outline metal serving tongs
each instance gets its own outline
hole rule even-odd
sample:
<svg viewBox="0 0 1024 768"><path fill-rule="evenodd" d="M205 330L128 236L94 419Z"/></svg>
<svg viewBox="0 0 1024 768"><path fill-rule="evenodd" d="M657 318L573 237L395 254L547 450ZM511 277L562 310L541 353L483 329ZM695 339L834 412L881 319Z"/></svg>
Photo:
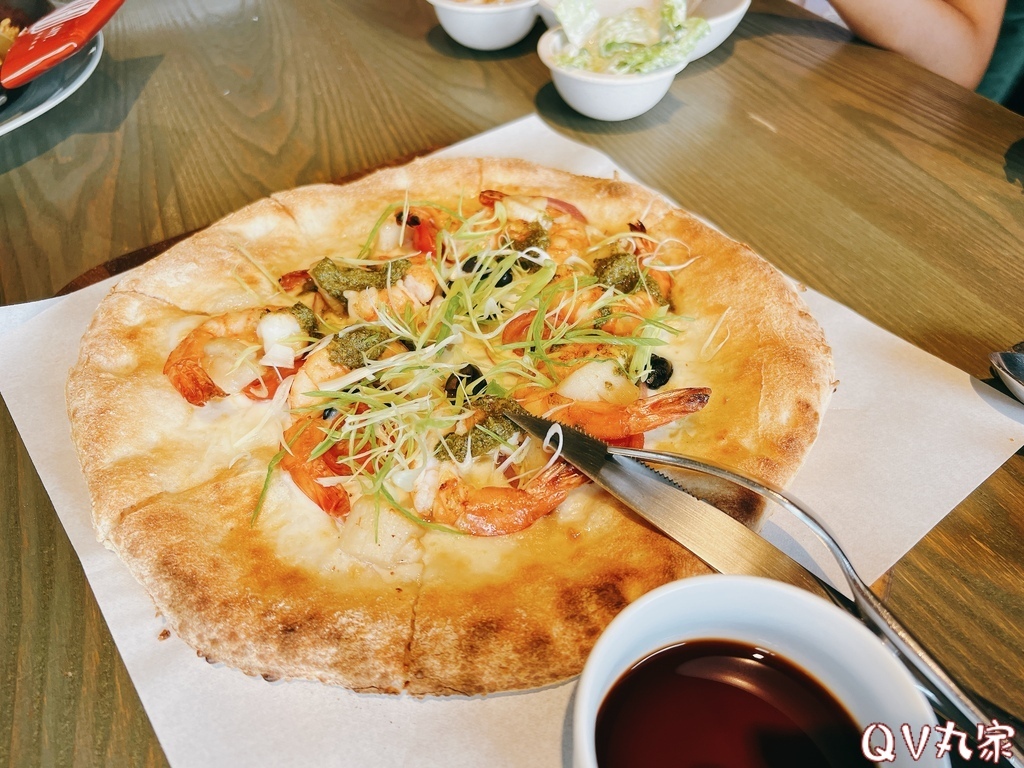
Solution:
<svg viewBox="0 0 1024 768"><path fill-rule="evenodd" d="M570 427L518 411L505 415L531 434L559 446L563 458L673 538L692 549L714 569L724 572L741 572L775 576L807 588L808 578L819 583L812 590L824 595L863 622L887 644L910 671L941 721L951 720L972 739L977 737L977 726L996 723L1011 726L1015 732L1011 740L1016 752L1003 760L1015 768L1024 768L1024 726L1018 718L986 701L983 708L968 697L943 668L894 617L859 576L846 554L820 518L784 491L764 484L727 468L674 453L610 446ZM839 565L854 597L852 602L802 568L789 557L718 510L698 500L661 473L651 470L645 463L665 465L710 476L735 484L783 507L808 527L827 548ZM714 529L714 535L727 537L731 546L755 545L759 551L753 568L742 562L735 571L717 547L700 547L695 535L707 536L709 529L696 530L706 522ZM677 512L695 524L680 528L670 516ZM666 488L675 489L671 497Z"/></svg>

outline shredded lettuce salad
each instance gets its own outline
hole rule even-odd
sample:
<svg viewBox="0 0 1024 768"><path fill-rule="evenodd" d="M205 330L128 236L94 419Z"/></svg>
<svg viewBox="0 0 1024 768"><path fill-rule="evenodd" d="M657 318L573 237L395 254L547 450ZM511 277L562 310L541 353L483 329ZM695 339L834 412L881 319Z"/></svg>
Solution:
<svg viewBox="0 0 1024 768"><path fill-rule="evenodd" d="M687 0L663 0L658 9L639 7L629 9L617 15L601 17L592 0L562 0L554 10L569 43L555 59L562 67L583 69L599 73L632 74L646 73L685 62L698 42L710 30L706 20L687 16Z"/></svg>

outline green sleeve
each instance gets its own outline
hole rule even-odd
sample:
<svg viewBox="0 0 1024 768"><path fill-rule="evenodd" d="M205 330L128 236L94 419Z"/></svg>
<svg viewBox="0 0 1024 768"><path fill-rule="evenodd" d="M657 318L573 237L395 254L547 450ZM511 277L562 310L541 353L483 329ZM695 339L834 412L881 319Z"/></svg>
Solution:
<svg viewBox="0 0 1024 768"><path fill-rule="evenodd" d="M978 93L997 102L1004 102L1010 95L1024 73L1024 0L1008 0L1005 14L991 62L977 89Z"/></svg>

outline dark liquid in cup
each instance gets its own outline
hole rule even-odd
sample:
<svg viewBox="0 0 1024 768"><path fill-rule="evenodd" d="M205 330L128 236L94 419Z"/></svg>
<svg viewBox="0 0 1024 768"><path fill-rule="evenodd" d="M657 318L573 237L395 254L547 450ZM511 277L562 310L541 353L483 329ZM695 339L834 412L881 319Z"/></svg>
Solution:
<svg viewBox="0 0 1024 768"><path fill-rule="evenodd" d="M664 648L638 663L613 686L600 708L596 725L596 749L599 768L660 768L802 768L874 765L861 754L860 731L850 714L822 685L794 664L767 651L734 641L698 640Z"/></svg>

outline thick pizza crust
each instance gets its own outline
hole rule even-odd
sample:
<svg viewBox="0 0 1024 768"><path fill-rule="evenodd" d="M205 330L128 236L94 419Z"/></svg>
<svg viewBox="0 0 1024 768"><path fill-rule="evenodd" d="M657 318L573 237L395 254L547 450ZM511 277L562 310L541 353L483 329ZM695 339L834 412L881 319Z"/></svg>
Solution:
<svg viewBox="0 0 1024 768"><path fill-rule="evenodd" d="M211 662L224 662L251 674L269 678L305 678L343 685L357 690L396 693L404 689L405 661L418 575L392 577L355 561L342 561L319 569L283 556L264 526L249 524L266 470L250 466L231 470L184 493L160 496L129 514L112 532L110 541L134 575L147 588L172 630ZM302 503L284 492L287 502Z"/></svg>
<svg viewBox="0 0 1024 768"><path fill-rule="evenodd" d="M813 441L832 386L831 357L820 330L783 277L762 259L635 184L574 176L516 160L423 160L342 186L317 185L280 193L246 207L130 274L100 305L66 389L73 434L89 487L98 537L117 551L179 635L204 656L264 676L316 679L361 690L421 694L473 694L546 685L576 675L600 631L622 607L659 584L709 570L691 554L653 530L591 486L576 490L558 510L521 533L489 539L424 531L395 514L358 506L343 524L337 525L306 498L283 472L273 472L260 519L250 523L281 429L271 420L262 424L258 406L229 399L197 409L185 402L161 373L167 355L187 333L211 315L280 302L275 277L329 257L356 253L387 205L428 200L471 212L482 189L570 200L597 227L619 230L640 219L653 235L681 240L677 262L699 257L675 274L674 309L692 319L666 354L677 363L668 387L711 386L711 401L703 410L657 433L657 447L709 458L778 485L790 480ZM693 491L755 525L760 507L736 492L696 481Z"/></svg>
<svg viewBox="0 0 1024 768"><path fill-rule="evenodd" d="M270 424L246 438L259 422L259 408L241 410L228 401L200 411L189 405L169 384L162 372L164 361L182 337L204 320L163 301L136 293L115 291L105 299L83 339L79 360L68 382L66 394L73 438L92 498L94 521L99 537L104 541L123 516L154 496L186 492L209 481L243 456L267 462L277 451L278 434Z"/></svg>
<svg viewBox="0 0 1024 768"><path fill-rule="evenodd" d="M521 532L496 539L455 540L449 535L431 533L424 537L424 573L416 608L415 629L410 649L409 690L413 694L446 693L473 694L541 686L577 674L601 631L621 609L651 589L677 579L711 572L704 564L591 485L580 490L553 514Z"/></svg>
<svg viewBox="0 0 1024 768"><path fill-rule="evenodd" d="M785 277L745 245L730 240L683 211L675 210L648 225L652 236L674 238L688 245L681 257L691 262L676 278L673 300L676 313L692 319L671 346L669 355L677 364L667 387L708 386L713 390L708 406L658 435L651 447L688 454L730 467L771 485L784 486L792 479L817 436L820 420L833 389L834 373L830 350L816 321ZM757 528L758 498L691 473L680 478L691 491Z"/></svg>

